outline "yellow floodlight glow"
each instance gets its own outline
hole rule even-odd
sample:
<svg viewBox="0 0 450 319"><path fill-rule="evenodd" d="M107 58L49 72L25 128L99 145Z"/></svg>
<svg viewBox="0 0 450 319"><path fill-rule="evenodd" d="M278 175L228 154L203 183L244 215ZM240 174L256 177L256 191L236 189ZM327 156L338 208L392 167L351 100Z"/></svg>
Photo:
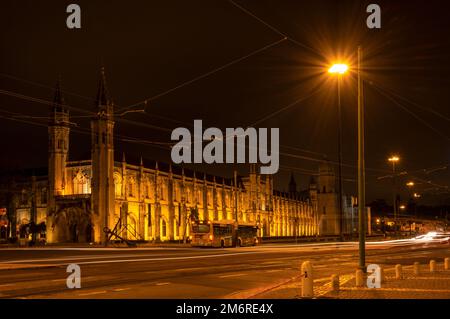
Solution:
<svg viewBox="0 0 450 319"><path fill-rule="evenodd" d="M331 66L328 71L329 73L336 74L334 73L342 74L346 73L348 70L348 66L345 64L335 64Z"/></svg>
<svg viewBox="0 0 450 319"><path fill-rule="evenodd" d="M397 156L395 155L391 157L388 159L390 162L397 162L401 159Z"/></svg>

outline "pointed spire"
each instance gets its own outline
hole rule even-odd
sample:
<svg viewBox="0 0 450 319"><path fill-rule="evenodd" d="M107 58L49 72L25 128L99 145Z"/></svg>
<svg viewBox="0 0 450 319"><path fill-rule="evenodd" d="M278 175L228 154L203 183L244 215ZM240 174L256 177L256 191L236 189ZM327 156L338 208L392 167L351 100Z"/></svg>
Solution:
<svg viewBox="0 0 450 319"><path fill-rule="evenodd" d="M126 159L124 151L122 154L122 162L126 162Z"/></svg>
<svg viewBox="0 0 450 319"><path fill-rule="evenodd" d="M291 172L290 181L291 184L295 184L296 183L295 180L293 172Z"/></svg>
<svg viewBox="0 0 450 319"><path fill-rule="evenodd" d="M98 88L96 100L95 102L97 107L102 106L106 106L110 105L110 101L108 92L106 84L105 68L102 66L100 74L100 78Z"/></svg>
<svg viewBox="0 0 450 319"><path fill-rule="evenodd" d="M291 172L291 175L289 185L289 193L291 194L295 194L297 191L297 187L294 176L293 172Z"/></svg>
<svg viewBox="0 0 450 319"><path fill-rule="evenodd" d="M143 159L141 155L140 160L140 166L141 166L145 165L143 163Z"/></svg>
<svg viewBox="0 0 450 319"><path fill-rule="evenodd" d="M54 98L53 105L53 111L56 112L65 112L65 106L64 108L65 103L63 95L61 89L61 78L58 76L57 82L56 82Z"/></svg>

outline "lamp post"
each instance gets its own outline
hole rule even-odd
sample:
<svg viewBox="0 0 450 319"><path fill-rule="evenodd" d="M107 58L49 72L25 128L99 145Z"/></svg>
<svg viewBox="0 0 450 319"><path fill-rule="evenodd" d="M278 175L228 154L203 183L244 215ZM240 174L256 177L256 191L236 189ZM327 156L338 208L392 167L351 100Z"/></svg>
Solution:
<svg viewBox="0 0 450 319"><path fill-rule="evenodd" d="M398 163L400 159L399 156L395 155L392 155L392 156L388 158L388 161L392 163L393 181L393 203L394 219L396 227L397 229L397 203L396 184L396 163Z"/></svg>
<svg viewBox="0 0 450 319"><path fill-rule="evenodd" d="M365 180L364 137L364 113L363 84L361 76L362 48L358 45L358 65L357 69L358 91L358 206L359 228L359 269L366 273L365 260L365 237L366 233L365 220Z"/></svg>
<svg viewBox="0 0 450 319"><path fill-rule="evenodd" d="M344 239L344 225L343 220L344 216L343 203L343 192L342 169L342 129L341 106L341 94L340 90L341 84L341 79L342 75L346 73L349 67L345 64L339 63L341 64L335 64L330 67L328 71L331 74L337 74L337 92L338 104L337 108L338 116L338 176L339 189L338 194L338 201L340 217L340 238L342 242Z"/></svg>

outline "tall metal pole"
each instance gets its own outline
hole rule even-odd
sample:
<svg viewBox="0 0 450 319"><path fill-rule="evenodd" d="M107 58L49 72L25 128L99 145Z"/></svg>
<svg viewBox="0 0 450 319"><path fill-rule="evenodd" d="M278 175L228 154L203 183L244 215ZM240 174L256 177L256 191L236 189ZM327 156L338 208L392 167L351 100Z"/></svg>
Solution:
<svg viewBox="0 0 450 319"><path fill-rule="evenodd" d="M343 241L344 239L344 225L343 218L344 220L343 199L343 192L342 169L342 129L341 106L341 94L340 90L341 82L341 76L339 73L337 79L338 103L338 152L339 156L338 163L338 176L339 190L338 194L339 198L338 198L340 225L340 240Z"/></svg>
<svg viewBox="0 0 450 319"><path fill-rule="evenodd" d="M392 161L393 179L393 204L394 216L395 226L397 229L397 208L396 183L396 172L395 161ZM395 231L396 233L398 232L396 231Z"/></svg>
<svg viewBox="0 0 450 319"><path fill-rule="evenodd" d="M237 248L238 244L238 193L237 176L237 172L238 171L234 170L234 178L235 202L234 204L235 208L235 245Z"/></svg>
<svg viewBox="0 0 450 319"><path fill-rule="evenodd" d="M361 70L362 50L360 46L358 46L358 68L357 72L358 84L358 204L359 226L359 269L366 273L365 262L365 240L366 230L365 223L366 218L365 213L365 172L364 149L364 116L363 83L361 77Z"/></svg>

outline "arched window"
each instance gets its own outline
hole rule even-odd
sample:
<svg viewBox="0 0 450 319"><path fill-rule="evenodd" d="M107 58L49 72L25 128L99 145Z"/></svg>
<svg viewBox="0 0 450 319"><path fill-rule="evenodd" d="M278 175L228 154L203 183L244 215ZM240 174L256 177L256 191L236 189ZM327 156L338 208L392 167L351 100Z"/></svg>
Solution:
<svg viewBox="0 0 450 319"><path fill-rule="evenodd" d="M41 198L40 200L41 204L46 204L47 202L47 187L46 189L45 187L41 189Z"/></svg>
<svg viewBox="0 0 450 319"><path fill-rule="evenodd" d="M222 195L220 191L218 191L217 194L217 204L220 208L222 205Z"/></svg>
<svg viewBox="0 0 450 319"><path fill-rule="evenodd" d="M167 187L163 180L161 183L161 197L160 199L162 200L166 200L167 198Z"/></svg>
<svg viewBox="0 0 450 319"><path fill-rule="evenodd" d="M122 195L122 178L119 173L115 173L114 176L115 193L116 197L121 197Z"/></svg>
<svg viewBox="0 0 450 319"><path fill-rule="evenodd" d="M28 195L26 190L24 188L21 193L21 205L27 205L28 203Z"/></svg>
<svg viewBox="0 0 450 319"><path fill-rule="evenodd" d="M128 196L130 197L134 197L134 182L135 181L131 180L130 181L128 184Z"/></svg>
<svg viewBox="0 0 450 319"><path fill-rule="evenodd" d="M74 194L89 194L90 192L90 179L86 172L82 172L82 170L78 171L74 179L73 178L74 190Z"/></svg>
<svg viewBox="0 0 450 319"><path fill-rule="evenodd" d="M128 197L136 197L138 196L137 191L138 193L138 189L136 181L134 176L129 176L128 178L127 187L127 191Z"/></svg>
<svg viewBox="0 0 450 319"><path fill-rule="evenodd" d="M189 187L187 188L186 189L186 202L189 203L191 202L191 191Z"/></svg>
<svg viewBox="0 0 450 319"><path fill-rule="evenodd" d="M149 184L147 183L145 183L144 188L145 199L146 197L147 199L150 198L150 193Z"/></svg>
<svg viewBox="0 0 450 319"><path fill-rule="evenodd" d="M162 237L166 237L167 235L167 226L165 221L163 218L162 223L162 228L161 233L162 231Z"/></svg>

